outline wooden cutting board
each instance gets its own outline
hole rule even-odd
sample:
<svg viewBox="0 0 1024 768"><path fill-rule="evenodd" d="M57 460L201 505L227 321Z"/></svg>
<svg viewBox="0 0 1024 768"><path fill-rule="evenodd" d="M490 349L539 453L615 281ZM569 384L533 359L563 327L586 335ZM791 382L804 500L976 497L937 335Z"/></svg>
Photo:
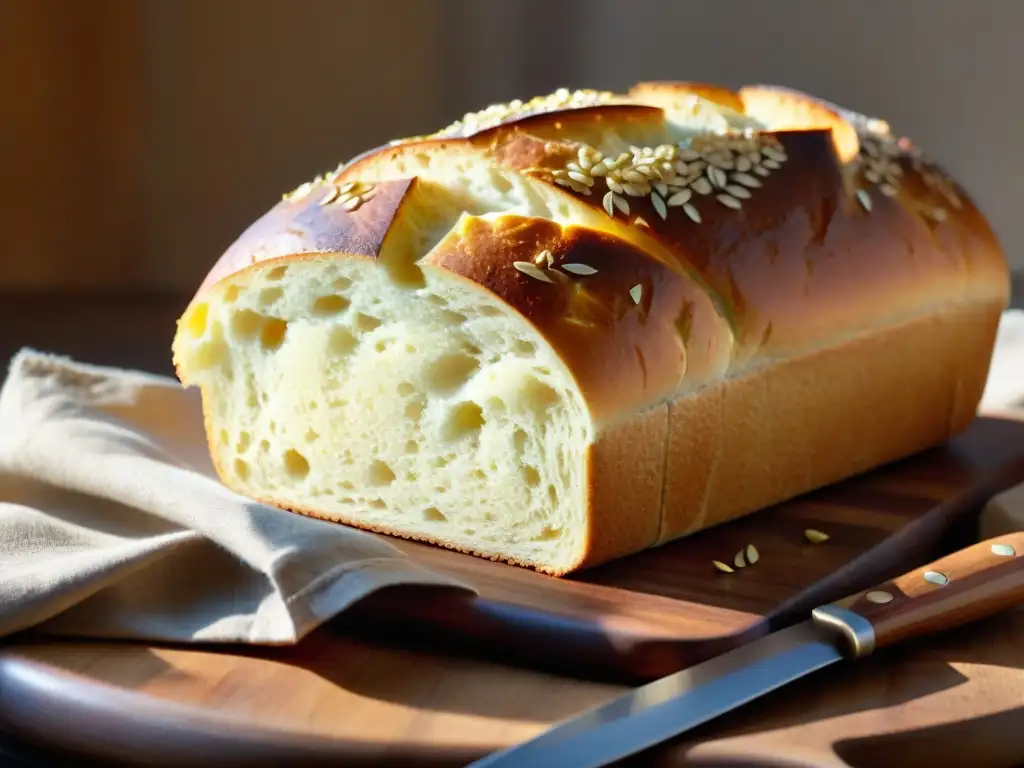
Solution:
<svg viewBox="0 0 1024 768"><path fill-rule="evenodd" d="M339 623L347 630L364 632L373 627L376 641L437 642L449 650L487 653L507 661L604 679L634 681L661 676L755 638L806 613L816 605L854 592L925 561L957 523L969 522L989 497L1024 480L1024 421L985 416L947 445L693 536L566 578L548 577L535 572L403 540L398 545L427 566L451 574L478 590L478 598L440 590L397 587L368 598ZM728 575L713 568L713 559L732 564L735 553L753 543L761 554L758 562ZM811 544L803 533L808 528L828 533L825 543Z"/></svg>

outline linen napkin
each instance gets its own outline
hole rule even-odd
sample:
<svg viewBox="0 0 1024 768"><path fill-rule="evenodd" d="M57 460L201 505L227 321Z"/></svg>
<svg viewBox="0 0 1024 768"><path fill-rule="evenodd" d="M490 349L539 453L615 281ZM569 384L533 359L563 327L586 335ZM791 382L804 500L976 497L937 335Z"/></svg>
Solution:
<svg viewBox="0 0 1024 768"><path fill-rule="evenodd" d="M173 379L132 371L92 366L25 348L13 358L0 397L0 637L30 627L51 634L158 641L290 644L376 589L397 584L441 585L469 589L416 563L381 536L279 510L235 494L217 481L207 450L198 391L184 389Z"/></svg>

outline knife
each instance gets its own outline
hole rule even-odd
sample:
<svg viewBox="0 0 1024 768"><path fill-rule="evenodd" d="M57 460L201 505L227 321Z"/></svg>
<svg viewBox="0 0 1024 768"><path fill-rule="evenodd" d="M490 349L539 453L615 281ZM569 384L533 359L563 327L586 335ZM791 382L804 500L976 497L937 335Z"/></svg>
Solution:
<svg viewBox="0 0 1024 768"><path fill-rule="evenodd" d="M533 739L486 756L470 765L475 768L594 768L610 764L665 741L800 678L838 662L861 659L886 646L974 621L1024 602L1024 532L1015 532L985 540L872 588L814 609L808 620L770 634L741 647L638 688L599 707L558 724Z"/></svg>

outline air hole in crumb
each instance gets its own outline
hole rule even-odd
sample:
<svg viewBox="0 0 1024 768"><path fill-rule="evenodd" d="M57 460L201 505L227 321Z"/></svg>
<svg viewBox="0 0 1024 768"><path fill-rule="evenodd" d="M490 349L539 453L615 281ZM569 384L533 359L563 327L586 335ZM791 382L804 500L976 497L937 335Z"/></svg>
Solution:
<svg viewBox="0 0 1024 768"><path fill-rule="evenodd" d="M448 487L444 485L438 485L433 488L434 492L441 493L445 493L448 491Z"/></svg>
<svg viewBox="0 0 1024 768"><path fill-rule="evenodd" d="M390 485L396 479L396 475L390 466L385 462L378 460L373 460L370 465L369 470L369 481L371 485L378 486Z"/></svg>
<svg viewBox="0 0 1024 768"><path fill-rule="evenodd" d="M480 480L485 480L487 476L483 470L479 469L475 469L472 473L473 477Z"/></svg>
<svg viewBox="0 0 1024 768"><path fill-rule="evenodd" d="M426 373L426 384L431 391L443 394L447 394L455 391L465 383L477 369L479 365L478 361L471 357L463 354L449 354L441 357L430 365Z"/></svg>
<svg viewBox="0 0 1024 768"><path fill-rule="evenodd" d="M551 374L551 372L549 368L545 366L539 366L534 369L535 370L542 375L547 376Z"/></svg>
<svg viewBox="0 0 1024 768"><path fill-rule="evenodd" d="M332 283L332 287L337 290L345 290L349 288L352 284L351 280L345 277L336 277Z"/></svg>
<svg viewBox="0 0 1024 768"><path fill-rule="evenodd" d="M443 307L447 306L448 302L444 297L434 294L428 294L427 300L437 306Z"/></svg>
<svg viewBox="0 0 1024 768"><path fill-rule="evenodd" d="M350 302L348 299L339 295L333 294L319 297L313 302L312 310L315 315L323 316L337 314L343 311L349 306Z"/></svg>
<svg viewBox="0 0 1024 768"><path fill-rule="evenodd" d="M223 299L225 303L232 303L236 301L239 295L239 288L235 285L229 285L225 290Z"/></svg>
<svg viewBox="0 0 1024 768"><path fill-rule="evenodd" d="M194 338L200 338L205 333L208 319L209 306L205 303L201 303L194 306L188 314L185 321L185 326L189 333Z"/></svg>
<svg viewBox="0 0 1024 768"><path fill-rule="evenodd" d="M392 341L391 339L381 339L376 342L375 347L376 352L383 352L391 345Z"/></svg>
<svg viewBox="0 0 1024 768"><path fill-rule="evenodd" d="M484 305L478 308L479 313L484 316L493 317L499 316L503 313L500 309L488 305Z"/></svg>
<svg viewBox="0 0 1024 768"><path fill-rule="evenodd" d="M528 377L523 384L522 393L524 404L530 409L539 414L556 404L559 398L557 392L551 387L532 377Z"/></svg>
<svg viewBox="0 0 1024 768"><path fill-rule="evenodd" d="M552 506L557 505L558 501L558 495L557 490L554 485L548 485L547 492L549 501Z"/></svg>
<svg viewBox="0 0 1024 768"><path fill-rule="evenodd" d="M249 339L254 338L262 326L264 321L264 317L256 312L247 309L235 312L232 316L230 325L233 335L240 339Z"/></svg>
<svg viewBox="0 0 1024 768"><path fill-rule="evenodd" d="M268 426L270 431L271 435L276 435L277 431L277 425L275 421L270 421Z"/></svg>
<svg viewBox="0 0 1024 768"><path fill-rule="evenodd" d="M354 504L354 499L350 497L344 497L340 499L339 498L339 502L343 504Z"/></svg>
<svg viewBox="0 0 1024 768"><path fill-rule="evenodd" d="M355 486L351 481L343 481L339 483L339 487L345 490L354 490Z"/></svg>
<svg viewBox="0 0 1024 768"><path fill-rule="evenodd" d="M524 480L529 487L535 487L540 484L540 475L537 469L532 466L527 466L523 468L522 472Z"/></svg>
<svg viewBox="0 0 1024 768"><path fill-rule="evenodd" d="M472 343L467 341L463 341L461 345L461 349L467 354L474 356L480 355L482 350L476 345Z"/></svg>
<svg viewBox="0 0 1024 768"><path fill-rule="evenodd" d="M414 472L408 472L405 478L407 482L416 482L418 479L418 474Z"/></svg>
<svg viewBox="0 0 1024 768"><path fill-rule="evenodd" d="M260 336L261 345L266 349L273 350L279 348L283 342L287 329L287 322L278 318L267 318L263 326Z"/></svg>
<svg viewBox="0 0 1024 768"><path fill-rule="evenodd" d="M516 340L513 345L513 349L515 353L524 356L533 356L537 352L535 345L528 341L520 340Z"/></svg>
<svg viewBox="0 0 1024 768"><path fill-rule="evenodd" d="M247 451L251 443L251 437L250 433L246 431L242 431L240 434L236 449L240 453Z"/></svg>
<svg viewBox="0 0 1024 768"><path fill-rule="evenodd" d="M219 440L221 444L226 444L229 442L230 438L226 429L221 429L219 432Z"/></svg>
<svg viewBox="0 0 1024 768"><path fill-rule="evenodd" d="M270 445L268 441L264 439L260 441L259 447L260 451L265 453L269 451Z"/></svg>
<svg viewBox="0 0 1024 768"><path fill-rule="evenodd" d="M490 180L491 187L500 194L505 194L512 189L512 184L507 177L496 169L492 169L488 175Z"/></svg>
<svg viewBox="0 0 1024 768"><path fill-rule="evenodd" d="M234 470L236 475L243 481L248 480L250 472L249 465L243 460L237 457L234 461Z"/></svg>
<svg viewBox="0 0 1024 768"><path fill-rule="evenodd" d="M368 502L369 507L373 509L379 509L377 510L387 509L387 505L383 500L379 499L373 499Z"/></svg>
<svg viewBox="0 0 1024 768"><path fill-rule="evenodd" d="M335 327L330 330L328 338L328 351L333 354L340 355L345 355L352 351L358 343L356 338L348 329L341 327Z"/></svg>
<svg viewBox="0 0 1024 768"><path fill-rule="evenodd" d="M405 351L410 354L414 354L417 352L417 348L411 344L406 343L405 347Z"/></svg>
<svg viewBox="0 0 1024 768"><path fill-rule="evenodd" d="M485 422L481 408L476 402L468 401L456 404L451 410L444 427L444 440L457 440L471 434L479 432Z"/></svg>
<svg viewBox="0 0 1024 768"><path fill-rule="evenodd" d="M445 325L452 326L456 326L463 323L468 319L465 315L455 311L446 309L441 312L440 315L442 321Z"/></svg>
<svg viewBox="0 0 1024 768"><path fill-rule="evenodd" d="M504 401L494 395L486 400L486 404L489 411L496 415L500 415L506 413L506 407Z"/></svg>
<svg viewBox="0 0 1024 768"><path fill-rule="evenodd" d="M441 468L446 467L450 463L450 459L444 456L434 458L431 462L434 467Z"/></svg>
<svg viewBox="0 0 1024 768"><path fill-rule="evenodd" d="M266 279L270 281L279 281L284 277L287 271L287 266L278 266L267 272Z"/></svg>
<svg viewBox="0 0 1024 768"><path fill-rule="evenodd" d="M270 287L262 289L258 296L259 303L263 306L268 306L280 299L283 294L283 290L279 287Z"/></svg>
<svg viewBox="0 0 1024 768"><path fill-rule="evenodd" d="M397 388L397 391L400 396L407 396L411 394L415 391L415 387L411 383L407 382L400 382Z"/></svg>
<svg viewBox="0 0 1024 768"><path fill-rule="evenodd" d="M474 536L476 532L475 529L467 528L468 529L464 529L464 533L469 536Z"/></svg>
<svg viewBox="0 0 1024 768"><path fill-rule="evenodd" d="M404 409L404 417L410 420L419 420L425 408L425 404L422 398L418 398L407 403Z"/></svg>
<svg viewBox="0 0 1024 768"><path fill-rule="evenodd" d="M419 444L414 440L408 440L405 446L405 452L412 454L419 452Z"/></svg>
<svg viewBox="0 0 1024 768"><path fill-rule="evenodd" d="M528 436L526 432L521 428L517 428L513 435L513 445L517 454L521 455L524 451L526 447Z"/></svg>
<svg viewBox="0 0 1024 768"><path fill-rule="evenodd" d="M310 443L315 441L320 438L320 434L311 428L308 428L304 436L305 441Z"/></svg>
<svg viewBox="0 0 1024 768"><path fill-rule="evenodd" d="M295 479L303 479L308 475L310 467L306 458L300 453L292 448L284 452L283 458L284 468L287 474Z"/></svg>
<svg viewBox="0 0 1024 768"><path fill-rule="evenodd" d="M422 288L425 284L425 278L422 270L415 262L393 257L382 261L388 276L399 288L414 289Z"/></svg>
<svg viewBox="0 0 1024 768"><path fill-rule="evenodd" d="M257 397L254 392L249 392L247 399L247 403L248 407L253 408L258 407L259 402Z"/></svg>
<svg viewBox="0 0 1024 768"><path fill-rule="evenodd" d="M561 529L553 528L550 526L545 526L539 534L533 538L536 541L553 540L561 537Z"/></svg>
<svg viewBox="0 0 1024 768"><path fill-rule="evenodd" d="M381 321L377 318L360 312L355 315L355 326L357 330L364 333L372 331L381 325Z"/></svg>
<svg viewBox="0 0 1024 768"><path fill-rule="evenodd" d="M446 516L435 507L429 507L424 510L424 517L426 520L442 522L447 520Z"/></svg>

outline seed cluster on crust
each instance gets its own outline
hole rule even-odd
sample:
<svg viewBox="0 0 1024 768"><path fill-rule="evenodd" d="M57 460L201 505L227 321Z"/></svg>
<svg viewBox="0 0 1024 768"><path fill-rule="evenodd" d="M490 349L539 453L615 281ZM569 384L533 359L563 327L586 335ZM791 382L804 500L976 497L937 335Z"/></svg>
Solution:
<svg viewBox="0 0 1024 768"><path fill-rule="evenodd" d="M897 197L901 192L905 173L903 164L907 161L928 189L941 198L951 208L960 210L963 204L954 182L939 166L927 160L907 138L897 138L888 132L887 124L881 123L885 127L872 130L864 129L859 133L860 149L858 160L858 171L863 183L874 188L887 197ZM947 220L948 212L945 207L917 203L917 207L937 223ZM856 190L857 199L866 211L872 211L872 199L868 188L863 186Z"/></svg>
<svg viewBox="0 0 1024 768"><path fill-rule="evenodd" d="M671 208L677 207L696 224L703 221L696 203L700 196L711 197L727 208L738 210L762 184L761 180L780 168L789 157L776 137L750 131L736 134L702 134L684 142L641 147L635 146L613 158L588 145L579 146L575 160L552 173L553 182L589 197L600 179L606 190L601 203L609 216L630 214L629 197L648 197L657 215L666 220Z"/></svg>
<svg viewBox="0 0 1024 768"><path fill-rule="evenodd" d="M317 201L320 206L337 205L350 212L356 210L373 196L374 184L355 180L348 181L340 185L336 183L343 167L339 168L327 174L321 174L311 181L304 183L295 189L282 195L283 200L290 203L297 203L309 196L314 190L325 189L324 193Z"/></svg>
<svg viewBox="0 0 1024 768"><path fill-rule="evenodd" d="M518 99L505 103L496 103L477 111L468 113L444 128L426 136L413 138L442 138L469 135L498 126L507 121L534 114L595 106L623 98L611 92L588 89L571 90L562 87L549 94L538 96L524 102ZM401 139L391 143L401 143L410 139Z"/></svg>

